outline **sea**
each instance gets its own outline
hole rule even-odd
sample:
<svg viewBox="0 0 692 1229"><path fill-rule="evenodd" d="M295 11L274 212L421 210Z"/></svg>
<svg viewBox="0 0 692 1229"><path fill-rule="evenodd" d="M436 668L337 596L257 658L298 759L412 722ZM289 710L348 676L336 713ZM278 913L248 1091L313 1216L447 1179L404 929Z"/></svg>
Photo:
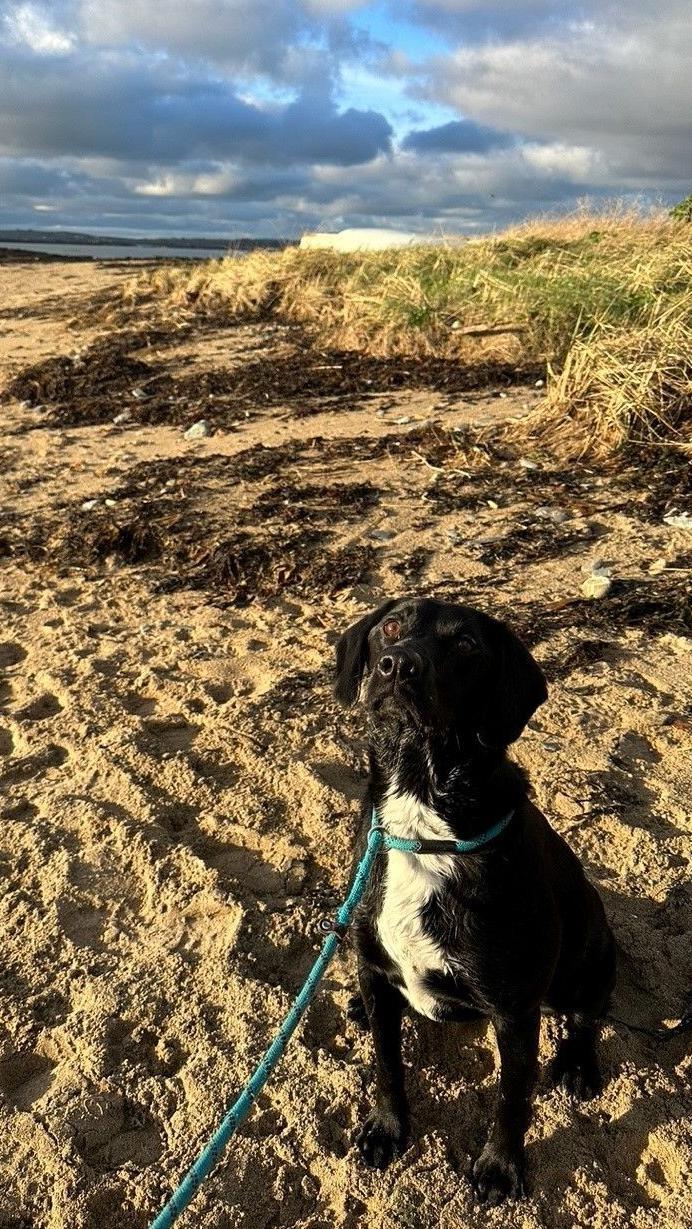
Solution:
<svg viewBox="0 0 692 1229"><path fill-rule="evenodd" d="M10 250L43 253L65 258L78 257L86 257L95 260L125 260L129 261L154 260L171 260L186 259L193 260L216 259L223 256L240 255L245 253L234 252L233 245L221 246L217 249L188 247L181 248L150 245L121 245L74 243L65 243L55 244L39 242L7 242L0 238L0 248Z"/></svg>

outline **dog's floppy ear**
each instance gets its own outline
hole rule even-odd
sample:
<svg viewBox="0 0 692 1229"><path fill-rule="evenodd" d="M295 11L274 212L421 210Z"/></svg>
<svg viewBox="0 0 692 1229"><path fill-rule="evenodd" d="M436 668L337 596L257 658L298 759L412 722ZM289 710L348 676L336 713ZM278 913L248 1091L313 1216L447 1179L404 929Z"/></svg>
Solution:
<svg viewBox="0 0 692 1229"><path fill-rule="evenodd" d="M518 738L536 709L547 699L547 684L542 671L522 641L504 622L488 617L484 624L484 636L492 657L494 666L494 682L488 689L484 715L477 734L484 745L495 748L506 747Z"/></svg>
<svg viewBox="0 0 692 1229"><path fill-rule="evenodd" d="M334 693L336 698L345 706L353 705L357 699L361 680L365 669L366 662L367 640L370 632L391 608L397 604L398 599L390 599L378 608L363 617L342 634L336 644L336 663Z"/></svg>

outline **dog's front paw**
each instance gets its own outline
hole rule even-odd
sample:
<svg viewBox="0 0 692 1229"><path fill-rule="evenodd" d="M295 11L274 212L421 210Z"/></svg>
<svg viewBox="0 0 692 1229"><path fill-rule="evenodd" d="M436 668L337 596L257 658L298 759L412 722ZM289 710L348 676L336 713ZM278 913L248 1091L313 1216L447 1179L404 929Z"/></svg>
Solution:
<svg viewBox="0 0 692 1229"><path fill-rule="evenodd" d="M478 1199L491 1205L498 1205L506 1199L518 1199L526 1195L526 1187L523 1158L502 1155L488 1143L473 1167L472 1180L473 1189Z"/></svg>
<svg viewBox="0 0 692 1229"><path fill-rule="evenodd" d="M375 1110L366 1119L356 1137L356 1142L362 1159L369 1167L383 1170L405 1150L407 1133L405 1124L393 1114Z"/></svg>

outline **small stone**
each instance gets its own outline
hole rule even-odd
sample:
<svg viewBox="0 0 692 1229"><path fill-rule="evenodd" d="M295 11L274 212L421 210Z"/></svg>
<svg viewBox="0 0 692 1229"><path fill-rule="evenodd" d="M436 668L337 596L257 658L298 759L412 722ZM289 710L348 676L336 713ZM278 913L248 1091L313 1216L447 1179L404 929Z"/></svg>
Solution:
<svg viewBox="0 0 692 1229"><path fill-rule="evenodd" d="M139 401L143 401L148 400L151 394L147 393L142 387L137 387L131 390L131 395L135 400Z"/></svg>
<svg viewBox="0 0 692 1229"><path fill-rule="evenodd" d="M519 466L527 470L537 470L541 467L537 463L528 458L519 458Z"/></svg>
<svg viewBox="0 0 692 1229"><path fill-rule="evenodd" d="M127 408L113 418L113 423L116 425L121 425L131 420L132 416L131 412Z"/></svg>
<svg viewBox="0 0 692 1229"><path fill-rule="evenodd" d="M499 397L502 399L506 399L508 396L509 395L505 392L500 392Z"/></svg>
<svg viewBox="0 0 692 1229"><path fill-rule="evenodd" d="M90 499L92 500L87 500L82 503L81 509L85 511L90 511L97 507L99 502L97 499Z"/></svg>
<svg viewBox="0 0 692 1229"><path fill-rule="evenodd" d="M191 425L188 429L184 431L184 438L190 440L194 439L205 438L211 435L211 426L207 420L202 419Z"/></svg>
<svg viewBox="0 0 692 1229"><path fill-rule="evenodd" d="M651 575L657 575L662 573L667 568L667 560L662 557L651 562L648 567L648 573Z"/></svg>
<svg viewBox="0 0 692 1229"><path fill-rule="evenodd" d="M570 513L563 509L546 506L539 506L535 511L536 516L555 524L560 524L565 522L570 519Z"/></svg>
<svg viewBox="0 0 692 1229"><path fill-rule="evenodd" d="M540 388L544 387L544 383L545 383L543 379L539 379L534 382L534 387L539 388Z"/></svg>
<svg viewBox="0 0 692 1229"><path fill-rule="evenodd" d="M396 537L396 532L389 530L371 530L368 536L372 539L380 541L389 541Z"/></svg>
<svg viewBox="0 0 692 1229"><path fill-rule="evenodd" d="M582 594L590 599L598 599L607 595L611 588L612 584L611 578L604 572L595 571L584 581L581 587Z"/></svg>
<svg viewBox="0 0 692 1229"><path fill-rule="evenodd" d="M118 506L115 500L108 498L104 502L106 507L112 508Z"/></svg>
<svg viewBox="0 0 692 1229"><path fill-rule="evenodd" d="M398 425L404 425L409 424L412 420L410 416L402 416L394 419L394 423Z"/></svg>

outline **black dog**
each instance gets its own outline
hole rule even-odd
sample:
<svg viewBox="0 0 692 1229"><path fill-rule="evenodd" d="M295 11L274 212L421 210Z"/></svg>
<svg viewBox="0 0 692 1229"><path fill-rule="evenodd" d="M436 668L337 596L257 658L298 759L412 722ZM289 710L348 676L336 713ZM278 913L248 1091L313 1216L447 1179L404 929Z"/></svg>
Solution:
<svg viewBox="0 0 692 1229"><path fill-rule="evenodd" d="M600 901L574 854L527 797L527 782L521 770L507 759L506 751L547 696L545 678L526 648L505 624L467 607L423 599L390 600L350 628L338 641L335 695L343 704L354 704L362 690L370 725L370 778L357 857L361 856L373 812L391 835L416 839L474 839L511 815L501 834L470 854L381 853L354 924L362 1002L373 1037L376 1063L376 1105L359 1133L358 1144L365 1163L382 1169L405 1148L407 1112L401 1051L401 1019L406 1000L419 1013L439 1022L487 1015L494 1025L501 1062L498 1103L488 1140L472 1171L477 1196L492 1203L524 1194L524 1143L537 1071L541 1005L567 1018L554 1066L555 1080L574 1096L587 1099L602 1088L595 1043L615 978L614 942Z"/></svg>

